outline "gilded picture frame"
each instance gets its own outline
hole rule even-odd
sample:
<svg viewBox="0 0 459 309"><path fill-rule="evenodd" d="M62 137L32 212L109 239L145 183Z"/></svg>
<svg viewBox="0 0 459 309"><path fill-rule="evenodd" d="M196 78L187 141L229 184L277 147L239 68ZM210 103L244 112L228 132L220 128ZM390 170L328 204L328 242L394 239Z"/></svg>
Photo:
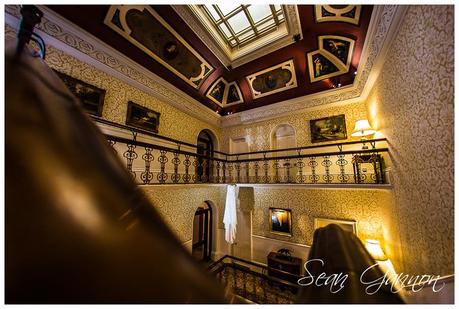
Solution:
<svg viewBox="0 0 459 309"><path fill-rule="evenodd" d="M126 120L126 125L127 125L150 132L154 133L158 133L159 121L160 113L147 108L131 101L129 101L128 106Z"/></svg>
<svg viewBox="0 0 459 309"><path fill-rule="evenodd" d="M315 218L314 221L314 231L319 228L324 227L330 224L335 224L339 226L345 230L346 231L351 232L356 235L357 235L357 221L355 220L332 219L329 218Z"/></svg>
<svg viewBox="0 0 459 309"><path fill-rule="evenodd" d="M326 117L323 118L310 120L310 124L311 140L312 143L325 142L337 140L342 140L347 139L347 131L346 127L345 114Z"/></svg>
<svg viewBox="0 0 459 309"><path fill-rule="evenodd" d="M270 233L285 236L292 237L292 212L290 209L276 208L269 208L269 213Z"/></svg>
<svg viewBox="0 0 459 309"><path fill-rule="evenodd" d="M105 98L106 90L97 87L70 76L61 72L54 70L54 71L74 95L79 99L84 110L89 114L99 117L101 117Z"/></svg>

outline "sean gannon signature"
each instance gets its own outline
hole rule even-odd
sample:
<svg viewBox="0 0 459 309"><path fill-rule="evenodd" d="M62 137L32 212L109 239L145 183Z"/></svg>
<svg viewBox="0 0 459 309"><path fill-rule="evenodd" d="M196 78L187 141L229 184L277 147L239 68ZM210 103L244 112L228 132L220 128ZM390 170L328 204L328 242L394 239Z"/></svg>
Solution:
<svg viewBox="0 0 459 309"><path fill-rule="evenodd" d="M379 264L374 264L363 271L360 277L360 281L365 287L366 285L365 291L367 294L372 295L376 293L384 286L390 285L390 289L392 293L397 293L406 286L410 286L410 289L414 292L418 292L426 285L432 285L433 292L439 292L444 288L445 284L444 282L441 287L437 287L437 282L441 277L437 275L417 275L415 276L401 273L399 274L392 273L388 271L382 276L376 279L369 281L365 278L365 274ZM326 274L324 271L317 276L313 276L307 266L313 263L320 263L323 268L324 264L324 261L320 259L311 259L306 262L304 266L306 275L298 280L298 284L302 286L307 286L312 285L328 287L331 293L337 293L344 288L349 275L343 272L335 274Z"/></svg>

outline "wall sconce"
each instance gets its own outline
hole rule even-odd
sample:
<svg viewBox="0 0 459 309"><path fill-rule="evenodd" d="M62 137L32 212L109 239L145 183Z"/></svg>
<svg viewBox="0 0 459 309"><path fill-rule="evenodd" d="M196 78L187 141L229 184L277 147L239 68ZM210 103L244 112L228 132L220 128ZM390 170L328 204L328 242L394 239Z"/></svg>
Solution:
<svg viewBox="0 0 459 309"><path fill-rule="evenodd" d="M373 258L378 261L383 261L388 260L387 256L385 254L380 245L380 242L377 240L372 240L368 239L365 243L365 246L368 251Z"/></svg>
<svg viewBox="0 0 459 309"><path fill-rule="evenodd" d="M362 149L368 149L368 146L365 144L366 136L374 134L376 131L372 129L368 121L369 120L364 119L356 121L354 129L352 134L350 135L355 137L358 136L362 137L361 142L362 140L363 144Z"/></svg>
<svg viewBox="0 0 459 309"><path fill-rule="evenodd" d="M386 255L382 249L378 240L373 240L369 239L365 241L365 246L367 250L379 266L383 273L388 274L388 278L392 281L392 280L397 274L393 265L390 259ZM397 289L401 288L399 281L394 283Z"/></svg>

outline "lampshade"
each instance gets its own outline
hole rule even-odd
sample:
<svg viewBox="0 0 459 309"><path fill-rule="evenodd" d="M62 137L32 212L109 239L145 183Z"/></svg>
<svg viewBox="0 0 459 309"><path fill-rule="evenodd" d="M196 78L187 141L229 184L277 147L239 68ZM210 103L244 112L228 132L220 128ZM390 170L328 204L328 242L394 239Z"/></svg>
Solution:
<svg viewBox="0 0 459 309"><path fill-rule="evenodd" d="M366 248L369 252L372 257L376 260L382 261L387 260L387 256L384 253L380 245L379 241L375 240L366 240L365 246Z"/></svg>
<svg viewBox="0 0 459 309"><path fill-rule="evenodd" d="M360 120L356 121L354 130L352 134L350 135L355 136L365 136L370 135L375 133L376 131L372 129L368 121L369 120L364 119L362 120Z"/></svg>

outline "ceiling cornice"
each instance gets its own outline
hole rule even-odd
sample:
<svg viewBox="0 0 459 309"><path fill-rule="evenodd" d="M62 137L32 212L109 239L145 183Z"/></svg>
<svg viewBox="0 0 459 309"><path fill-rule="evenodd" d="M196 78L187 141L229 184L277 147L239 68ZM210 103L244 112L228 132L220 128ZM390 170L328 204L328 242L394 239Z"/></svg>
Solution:
<svg viewBox="0 0 459 309"><path fill-rule="evenodd" d="M234 68L240 66L293 43L293 36L298 34L302 37L301 23L296 5L283 5L284 12L287 26L287 34L281 38L273 41L266 45L260 47L242 56L232 59L222 47L217 43L217 39L213 37L210 31L203 24L195 14L190 6L186 5L171 5L174 10L182 19L200 38L212 52L227 68L230 64Z"/></svg>
<svg viewBox="0 0 459 309"><path fill-rule="evenodd" d="M225 67L228 67L231 63L230 59L225 52L207 31L203 24L202 24L187 5L170 5L173 9L182 19L188 26L191 29L196 33L203 42L214 54Z"/></svg>
<svg viewBox="0 0 459 309"><path fill-rule="evenodd" d="M375 5L373 11L357 75L353 85L288 100L223 117L217 114L174 86L72 23L46 7L40 6L45 14L37 30L47 43L62 51L71 55L80 60L92 65L110 75L146 92L159 99L198 119L218 127L226 127L256 122L310 110L320 109L328 107L349 104L366 99L378 76L389 47L395 35L406 10L406 6L388 5L379 6ZM16 29L19 23L20 14L18 5L5 5L5 22Z"/></svg>
<svg viewBox="0 0 459 309"><path fill-rule="evenodd" d="M43 6L38 6L44 13L41 23L37 26L36 30L40 36L42 36L46 43L80 60L92 65L98 69L139 89L173 106L191 116L220 128L221 116L217 114L171 84L106 44L100 40L53 11ZM5 23L17 29L20 21L21 16L18 5L5 5Z"/></svg>
<svg viewBox="0 0 459 309"><path fill-rule="evenodd" d="M374 84L384 62L387 51L395 35L406 10L406 6L390 5L375 5L373 11L365 42L357 75L353 84L348 86L337 89L333 89L315 94L304 96L257 108L252 109L223 117L222 123L222 127L228 127L252 123L312 110L334 106L345 105L365 100Z"/></svg>

